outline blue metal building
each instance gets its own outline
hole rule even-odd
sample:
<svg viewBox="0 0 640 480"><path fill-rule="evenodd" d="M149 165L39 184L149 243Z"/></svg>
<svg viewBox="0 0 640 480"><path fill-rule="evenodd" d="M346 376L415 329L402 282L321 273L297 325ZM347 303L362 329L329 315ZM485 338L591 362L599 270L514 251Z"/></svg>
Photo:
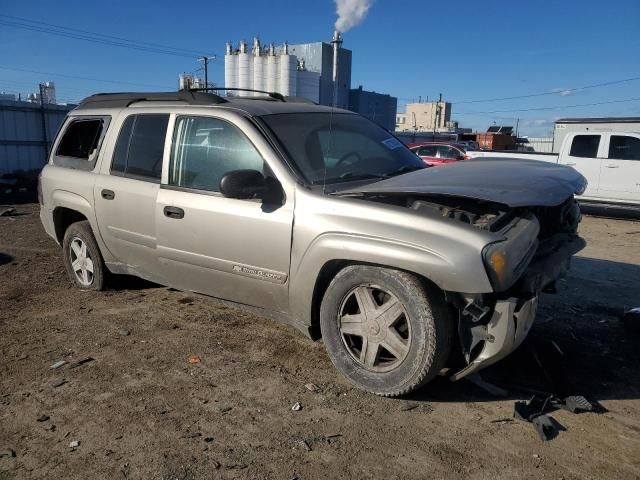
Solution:
<svg viewBox="0 0 640 480"><path fill-rule="evenodd" d="M348 109L364 116L384 127L391 132L395 130L397 107L397 98L389 95L363 90L362 85L357 89L351 89L349 92L349 104Z"/></svg>

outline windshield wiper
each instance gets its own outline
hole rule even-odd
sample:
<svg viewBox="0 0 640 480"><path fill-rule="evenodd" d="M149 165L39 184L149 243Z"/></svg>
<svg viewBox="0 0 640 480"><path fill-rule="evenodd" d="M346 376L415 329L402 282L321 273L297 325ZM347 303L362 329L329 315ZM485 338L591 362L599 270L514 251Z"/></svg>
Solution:
<svg viewBox="0 0 640 480"><path fill-rule="evenodd" d="M326 179L325 183L333 183L343 181L361 180L370 179L379 179L386 178L384 175L368 173L366 172L358 172L350 171L344 173L337 177Z"/></svg>
<svg viewBox="0 0 640 480"><path fill-rule="evenodd" d="M409 166L406 165L392 172L385 174L384 177L387 178L419 170L426 168L427 167Z"/></svg>

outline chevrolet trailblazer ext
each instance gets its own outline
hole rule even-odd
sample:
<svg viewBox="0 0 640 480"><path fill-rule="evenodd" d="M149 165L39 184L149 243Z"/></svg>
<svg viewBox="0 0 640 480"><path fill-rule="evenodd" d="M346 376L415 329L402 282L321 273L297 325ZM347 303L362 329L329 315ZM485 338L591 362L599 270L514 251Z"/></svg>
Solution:
<svg viewBox="0 0 640 480"><path fill-rule="evenodd" d="M131 274L162 284L274 311L313 337L322 337L334 366L358 387L380 395L395 396L411 392L444 371L455 381L506 356L524 340L535 318L539 292L553 290L554 281L566 272L571 256L585 246L577 231L580 214L574 195L586 189L585 179L572 168L534 161L482 160L430 169L391 134L357 114L271 94L263 97L237 98L198 92L102 94L89 97L69 114L55 142L40 182L41 219L45 229L62 247L70 279L78 288L100 290L118 274Z"/></svg>

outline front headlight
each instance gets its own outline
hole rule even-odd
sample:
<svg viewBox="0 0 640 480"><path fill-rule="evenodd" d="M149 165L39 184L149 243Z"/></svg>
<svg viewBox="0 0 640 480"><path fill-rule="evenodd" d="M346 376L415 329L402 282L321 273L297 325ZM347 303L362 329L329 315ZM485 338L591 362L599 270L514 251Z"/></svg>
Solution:
<svg viewBox="0 0 640 480"><path fill-rule="evenodd" d="M486 269L491 281L494 291L500 292L505 290L512 286L520 277L532 259L538 247L538 241L535 239L525 248L507 241L501 241L487 245L483 250L483 258Z"/></svg>

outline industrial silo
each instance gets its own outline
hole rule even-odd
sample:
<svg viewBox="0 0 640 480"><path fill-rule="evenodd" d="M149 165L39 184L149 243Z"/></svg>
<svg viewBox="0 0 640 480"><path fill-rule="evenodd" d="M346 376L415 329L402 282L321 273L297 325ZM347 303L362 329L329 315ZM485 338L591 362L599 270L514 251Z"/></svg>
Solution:
<svg viewBox="0 0 640 480"><path fill-rule="evenodd" d="M251 89L251 58L247 50L247 43L241 40L240 46L240 50L237 56L238 68L238 88L245 89ZM240 91L237 95L241 96L248 96L248 93Z"/></svg>
<svg viewBox="0 0 640 480"><path fill-rule="evenodd" d="M237 88L237 76L238 72L237 57L234 53L232 44L229 42L227 45L225 57L225 81L224 86L228 88Z"/></svg>
<svg viewBox="0 0 640 480"><path fill-rule="evenodd" d="M294 55L290 55L288 49L288 44L285 42L280 60L280 66L279 93L285 96L296 96L297 69L297 57Z"/></svg>

